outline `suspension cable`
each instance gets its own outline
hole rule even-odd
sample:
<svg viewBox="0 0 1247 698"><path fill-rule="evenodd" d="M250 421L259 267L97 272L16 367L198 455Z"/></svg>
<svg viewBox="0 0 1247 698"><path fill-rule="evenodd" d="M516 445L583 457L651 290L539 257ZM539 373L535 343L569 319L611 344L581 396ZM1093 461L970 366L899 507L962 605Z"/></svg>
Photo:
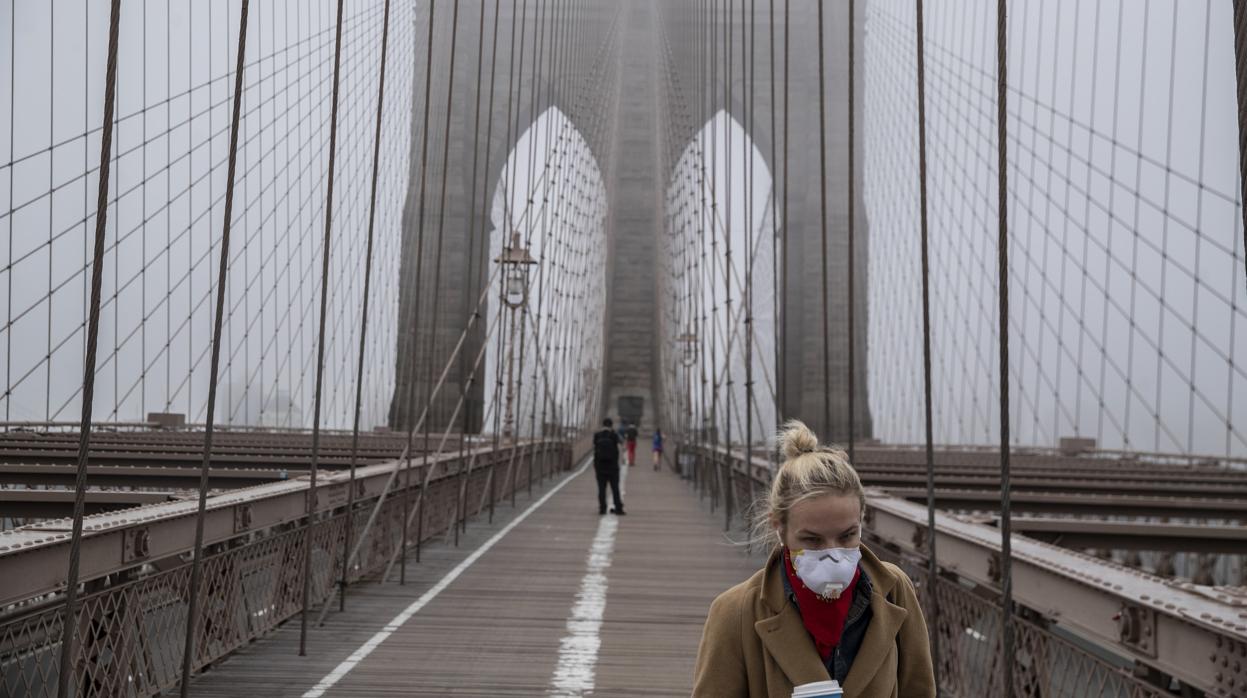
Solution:
<svg viewBox="0 0 1247 698"><path fill-rule="evenodd" d="M751 127L756 127L755 96L756 70L755 60L756 46L756 11L755 0L749 0L749 59L747 77L744 83L749 92L744 111L746 137L743 144L746 171L745 204L746 239L745 280L743 304L745 308L745 335L746 403L744 411L745 425L745 452L746 480L749 490L749 504L751 507L757 495L752 465L753 449L752 435L754 398L753 365L754 320L753 315L753 279L755 254L753 241L754 229L753 183L754 179L754 152L747 135ZM747 507L742 507L741 516L747 516ZM744 12L744 4L742 0L742 15Z"/></svg>
<svg viewBox="0 0 1247 698"><path fill-rule="evenodd" d="M545 25L544 18L546 6L539 0L534 0L534 18L536 25L534 33L534 54L531 68L528 129L530 154L527 180L531 184L536 162L535 150L537 137L536 124L539 94L539 74L545 51ZM529 294L526 293L523 304L518 310L522 315L519 321L519 338L520 344L519 369L516 373L514 433L512 457L522 461L527 450L527 444L519 445L520 426L522 415L525 356L528 344L524 318L530 314ZM524 232L524 247L530 250L533 240L532 228L533 222L530 216ZM527 495L532 496L532 458L530 453L527 468ZM525 213L531 210L534 192L526 183L527 195L525 203ZM511 499L514 503L515 491L513 487ZM517 139L520 132L517 126Z"/></svg>
<svg viewBox="0 0 1247 698"><path fill-rule="evenodd" d="M928 227L929 214L927 176L924 4L922 0L917 0L916 7L917 114L918 161L919 167L921 273L925 439L925 457L927 473L927 611L930 616L930 639L936 691L940 692L940 621L939 582L937 561L935 516L936 512L932 406L931 337L930 304L930 265Z"/></svg>
<svg viewBox="0 0 1247 698"><path fill-rule="evenodd" d="M774 361L776 381L774 402L775 412L772 429L777 430L782 422L782 402L784 396L781 371L782 357L780 353L782 331L781 298L780 254L786 254L786 249L780 246L779 217L776 210L776 192L780 178L774 170L778 166L777 143L779 139L776 109L775 0L769 0L769 36L770 110L771 172L772 176L771 197L772 293L772 357ZM772 473L776 467L776 450L767 448Z"/></svg>
<svg viewBox="0 0 1247 698"><path fill-rule="evenodd" d="M344 611L350 561L348 557L352 542L355 504L356 478L367 335L373 256L375 219L379 169L382 119L385 90L386 61L389 36L390 0L385 0L379 70L372 171L371 175L368 229L366 247L362 305L360 316L360 336L349 468L347 514L345 522L345 532L342 549L343 553L339 593L339 611Z"/></svg>
<svg viewBox="0 0 1247 698"><path fill-rule="evenodd" d="M823 353L823 381L824 429L827 434L832 434L830 368L830 348L828 262L828 249L826 159L826 126L824 34L823 3L818 1L817 19L819 127L820 188L821 240L820 266L822 287L821 297Z"/></svg>
<svg viewBox="0 0 1247 698"><path fill-rule="evenodd" d="M188 600L180 690L180 695L184 698L189 695L190 678L192 671L199 612L199 595L202 579L204 522L215 419L215 404L218 380L221 334L224 311L236 167L238 130L241 105L249 0L242 1L235 72L235 83L230 138L230 147L220 260L218 267L217 293L211 355L209 388L203 457L200 473L194 543Z"/></svg>
<svg viewBox="0 0 1247 698"><path fill-rule="evenodd" d="M446 215L445 216L448 177L449 149L451 138L456 52L458 36L460 0L454 0L452 7L452 16L447 83L445 122L443 136L443 153L441 167L441 189L439 197L438 226L433 266L432 298L430 304L431 320L425 359L426 367L426 379L425 386L429 393L427 400L430 412L435 404L432 392L435 353L440 304L436 299L440 286ZM426 484L421 491L421 501L423 501L428 475L431 471L429 464L429 443L431 418L424 421L424 449L423 460L426 471ZM416 563L420 561L423 536L418 533L416 543ZM420 514L420 522L424 521L424 510Z"/></svg>
<svg viewBox="0 0 1247 698"><path fill-rule="evenodd" d="M787 417L786 409L789 397L787 387L789 378L788 361L787 302L790 296L789 291L789 193L790 189L789 168L789 121L791 41L790 34L791 23L790 0L785 0L784 11L783 127L783 150L782 181L783 190L782 213L783 226L782 235L781 287L784 301L780 305L783 316L776 321L780 326L780 349L776 372L780 393L777 415L781 424Z"/></svg>
<svg viewBox="0 0 1247 698"><path fill-rule="evenodd" d="M429 121L431 102L431 84L433 65L433 49L435 22L435 2L429 2L429 10L426 55L425 87L421 143L420 183L416 216L417 236L417 249L414 261L415 268L415 284L406 289L414 316L411 326L414 334L420 326L420 290L422 278L425 213L429 135ZM411 463L415 429L414 423L407 431L406 461L404 467L403 521L408 521L411 503ZM416 398L416 374L418 367L413 361L408 385L406 417L409 421L415 410ZM406 585L406 552L408 548L409 526L403 525L401 531L399 585ZM414 353L414 345L410 350Z"/></svg>
<svg viewBox="0 0 1247 698"><path fill-rule="evenodd" d="M464 280L467 289L474 289L476 253L476 218L478 209L475 204L479 180L479 161L481 109L485 47L485 30L486 0L481 0L477 47L478 51L473 129L471 187L468 199L469 218L466 233L468 240L468 250L465 256ZM464 412L460 434L460 457L462 462L466 451L467 436L472 430L472 408L469 404ZM465 496L466 482L460 482L459 521L462 528L466 530L467 517L462 503ZM499 0L495 0L493 54L497 58L496 35L499 21L498 10ZM467 402L470 386L466 380L460 380L460 398ZM463 316L467 316L469 311L470 293L464 292ZM465 372L465 357L461 355L458 371L462 377ZM490 73L491 99L495 65L491 58ZM482 250L488 249L488 240L482 240ZM487 162L490 140L487 136L486 142ZM459 531L457 527L455 537L458 544ZM492 112L489 120L492 127Z"/></svg>
<svg viewBox="0 0 1247 698"><path fill-rule="evenodd" d="M488 110L489 115L486 128L486 144L483 168L486 178L490 175L494 121L494 102L497 73L498 39L500 20L500 0L495 0L491 48ZM490 189L487 181L481 189L480 211L481 209L480 230L483 251L488 249L487 231L489 220L485 213L487 200ZM489 522L492 523L494 514L496 457L491 456L488 476L489 504ZM481 255L481 269L478 270L476 278L483 277L486 255ZM486 416L482 411L480 429L484 432ZM497 430L495 425L493 444L494 452L497 448ZM476 186L477 180L474 174L472 187ZM474 217L477 210L474 206L471 213ZM482 340L483 345L488 343L487 337ZM482 403L485 394L482 389ZM469 276L469 283L473 277Z"/></svg>
<svg viewBox="0 0 1247 698"><path fill-rule="evenodd" d="M1239 210L1242 217L1242 226L1245 280L1247 283L1247 0L1233 0L1233 11L1235 54L1236 88L1238 107L1240 186Z"/></svg>
<svg viewBox="0 0 1247 698"><path fill-rule="evenodd" d="M504 143L510 145L512 137L512 111L515 106L515 93L514 88L516 68L515 55L517 26L519 22L519 16L512 7L512 22L509 46L506 124ZM502 370L509 332L499 332L496 341L496 355L494 390L494 402L502 400ZM505 160L502 164L502 182L500 186L505 188L502 202L503 214L503 245L505 248L507 233L510 228L510 196L509 189L506 185L511 178L511 163ZM499 448L499 442L502 410L494 410L493 450L496 455ZM502 289L500 286L497 307L497 314L501 328L501 319L505 303ZM495 497L491 490L490 521L493 520ZM497 459L495 454L494 461L495 465L490 467L496 470ZM507 477L510 484L510 463ZM525 0L523 7L526 14L527 1ZM494 480L491 476L491 487Z"/></svg>
<svg viewBox="0 0 1247 698"><path fill-rule="evenodd" d="M1001 535L1002 645L1002 663L1005 698L1013 698L1014 628L1012 590L1010 455L1009 442L1008 265L1007 114L1007 0L997 0L997 64L998 214L999 221L998 242L998 264L1000 415L1001 515L1000 527Z"/></svg>
<svg viewBox="0 0 1247 698"><path fill-rule="evenodd" d="M336 30L327 183L325 206L325 228L323 245L319 328L318 333L311 460L307 496L307 516L303 546L304 572L302 591L299 656L306 656L306 640L311 589L313 535L316 529L316 494L318 470L325 344L325 330L328 302L334 182L335 172L341 53L341 41L344 0L338 0Z"/></svg>
<svg viewBox="0 0 1247 698"><path fill-rule="evenodd" d="M87 480L87 471L99 325L99 314L107 217L108 195L116 89L119 34L120 0L112 0L110 14L108 60L106 69L99 177L92 269L87 341L83 372L82 406L75 486L75 494L64 610L61 627L62 636L57 690L59 698L68 698L70 682L76 675L73 659L76 632L80 555Z"/></svg>
<svg viewBox="0 0 1247 698"><path fill-rule="evenodd" d="M855 268L858 260L854 253L856 194L855 188L856 182L855 157L856 144L855 123L855 41L856 35L855 0L848 0L848 60L847 64L848 80L847 110L848 144L848 173L847 192L848 198L847 221L847 240L848 260L846 277L847 281L847 329L848 349L847 353L848 375L847 391L848 405L848 430L847 441L849 462L855 463L856 364L855 287Z"/></svg>

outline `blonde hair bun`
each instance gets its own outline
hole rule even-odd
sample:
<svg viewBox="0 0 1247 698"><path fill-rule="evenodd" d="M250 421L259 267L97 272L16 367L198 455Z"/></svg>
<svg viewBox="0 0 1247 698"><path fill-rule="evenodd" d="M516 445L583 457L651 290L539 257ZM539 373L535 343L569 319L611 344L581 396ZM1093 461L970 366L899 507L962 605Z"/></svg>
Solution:
<svg viewBox="0 0 1247 698"><path fill-rule="evenodd" d="M778 450L784 460L792 460L803 454L816 452L819 448L819 443L816 435L802 422L798 420L790 420L784 424L778 436Z"/></svg>

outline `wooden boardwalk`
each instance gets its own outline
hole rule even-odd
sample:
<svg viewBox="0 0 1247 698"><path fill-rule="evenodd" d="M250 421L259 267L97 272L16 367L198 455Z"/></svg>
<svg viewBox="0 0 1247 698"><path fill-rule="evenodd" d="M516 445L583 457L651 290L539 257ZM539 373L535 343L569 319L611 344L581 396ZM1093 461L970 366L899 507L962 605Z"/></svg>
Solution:
<svg viewBox="0 0 1247 698"><path fill-rule="evenodd" d="M696 650L707 608L716 594L749 576L761 562L724 538L721 513L713 516L689 485L670 472L652 472L646 454L638 454L639 467L625 469L626 517L598 517L594 477L591 468L553 481L529 501L521 494L514 511L503 505L493 525L473 521L459 547L427 544L420 564L409 562L407 584L367 584L351 589L346 613L330 612L324 627L310 629L308 656L297 657L299 626L297 618L194 680L192 696L302 696L372 640L371 650L323 692L324 696L559 695L632 696L689 694ZM461 573L401 623L392 622L455 569ZM464 563L493 537L493 545L464 568Z"/></svg>

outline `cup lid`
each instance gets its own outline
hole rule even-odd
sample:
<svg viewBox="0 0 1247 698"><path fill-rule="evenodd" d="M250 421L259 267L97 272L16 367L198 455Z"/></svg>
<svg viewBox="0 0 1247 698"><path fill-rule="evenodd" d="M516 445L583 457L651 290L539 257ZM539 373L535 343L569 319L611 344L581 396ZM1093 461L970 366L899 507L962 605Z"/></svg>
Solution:
<svg viewBox="0 0 1247 698"><path fill-rule="evenodd" d="M841 690L839 683L834 680L826 680L828 681L811 682L794 687L792 698L816 698L822 696L828 696L839 694Z"/></svg>

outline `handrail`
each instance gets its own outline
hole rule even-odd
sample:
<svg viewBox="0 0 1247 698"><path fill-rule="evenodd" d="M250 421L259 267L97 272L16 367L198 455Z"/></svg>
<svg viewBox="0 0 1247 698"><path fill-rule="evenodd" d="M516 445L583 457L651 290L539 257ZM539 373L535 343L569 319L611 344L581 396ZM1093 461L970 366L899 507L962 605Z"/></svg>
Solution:
<svg viewBox="0 0 1247 698"><path fill-rule="evenodd" d="M86 581L143 564L190 551L197 501L184 499L84 517L81 578ZM57 518L0 533L0 607L63 590L69 540L69 520ZM307 516L307 475L286 480L226 491L209 497L205 517L205 544L214 544L299 520ZM314 513L323 513L346 505L349 472L343 471L327 474L317 489ZM396 460L358 468L356 478L357 502L381 497ZM460 458L457 452L429 458L429 468ZM478 456L491 453L493 448L483 447L467 451ZM412 464L413 471L426 466Z"/></svg>

